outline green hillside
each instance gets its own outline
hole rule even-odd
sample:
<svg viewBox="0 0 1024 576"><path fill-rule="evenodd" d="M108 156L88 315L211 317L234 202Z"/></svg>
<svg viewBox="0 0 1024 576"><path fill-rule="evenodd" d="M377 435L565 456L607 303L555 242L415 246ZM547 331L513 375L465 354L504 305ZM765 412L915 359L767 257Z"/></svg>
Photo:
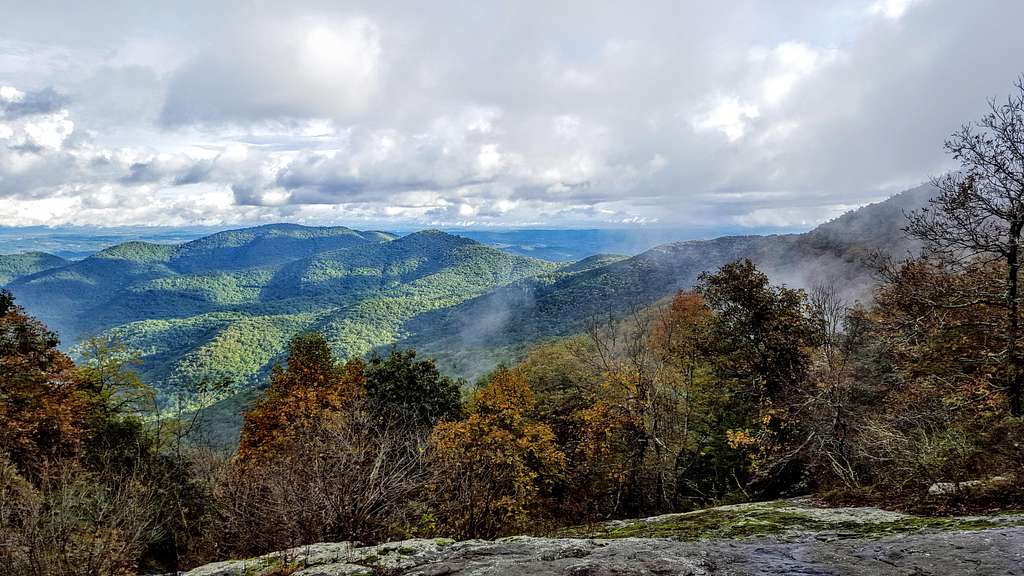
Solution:
<svg viewBox="0 0 1024 576"><path fill-rule="evenodd" d="M559 268L559 272L570 273L582 272L596 268L602 267L628 258L628 256L613 254L596 254L574 262L567 263Z"/></svg>
<svg viewBox="0 0 1024 576"><path fill-rule="evenodd" d="M924 187L845 215L803 235L743 236L665 244L632 257L601 254L560 265L506 253L466 238L429 230L401 236L339 228L314 228L285 224L222 232L180 245L131 242L112 247L80 261L18 278L8 285L26 308L60 333L67 347L90 335L113 336L141 353L143 379L161 388L165 398L180 394L187 399L194 384L211 380L232 382L226 393L243 392L221 404L217 419L232 419L228 413L249 397L245 392L260 386L291 335L308 329L324 333L340 356L360 355L395 342L437 358L447 372L471 379L521 354L530 343L579 333L591 319L624 314L692 286L699 274L740 258L751 258L777 282L805 287L816 281L834 281L851 298L863 297L873 280L865 258L879 249L898 255L916 248L902 240L903 211L925 203L931 190Z"/></svg>
<svg viewBox="0 0 1024 576"><path fill-rule="evenodd" d="M470 240L431 230L398 238L384 233L355 231L345 228L311 228L293 225L275 225L220 233L177 246L132 242L114 246L83 260L17 280L9 285L21 304L59 332L68 347L90 335L113 336L142 354L142 377L168 394L186 393L197 382L228 379L236 391L255 387L294 333L316 329L328 334L338 355L360 355L405 336L404 323L423 313L455 305L509 283L555 269L554 264L501 252Z"/></svg>
<svg viewBox="0 0 1024 576"><path fill-rule="evenodd" d="M664 245L627 259L613 259L607 264L594 267L582 262L548 274L522 280L456 306L421 315L411 320L404 329L411 335L400 344L414 347L438 358L447 370L472 379L488 370L497 362L514 357L527 343L574 334L582 330L589 319L620 315L635 307L644 307L680 289L690 287L701 272L713 269L739 258L784 250L795 238L788 236L724 237L710 241L695 241Z"/></svg>
<svg viewBox="0 0 1024 576"><path fill-rule="evenodd" d="M400 343L436 357L446 370L471 379L492 368L496 363L517 357L530 342L576 334L592 319L623 314L634 308L647 306L679 290L690 288L703 271L710 271L738 258L750 258L777 282L807 288L817 282L835 283L850 301L866 298L874 281L869 259L876 251L901 256L919 248L903 235L904 212L924 205L934 190L929 186L923 186L851 212L803 234L768 236L739 236L665 244L624 260L599 255L563 267L555 272L525 279L455 306L416 316L404 327L409 336Z"/></svg>
<svg viewBox="0 0 1024 576"><path fill-rule="evenodd" d="M283 263L323 252L392 240L395 236L382 232L362 232L343 227L309 227L291 224L274 224L245 229L225 231L179 245L171 258L171 266L182 272L192 272L208 270L242 269Z"/></svg>
<svg viewBox="0 0 1024 576"><path fill-rule="evenodd" d="M66 260L58 256L42 252L27 252L15 254L0 254L0 287L19 277L33 274L67 264Z"/></svg>

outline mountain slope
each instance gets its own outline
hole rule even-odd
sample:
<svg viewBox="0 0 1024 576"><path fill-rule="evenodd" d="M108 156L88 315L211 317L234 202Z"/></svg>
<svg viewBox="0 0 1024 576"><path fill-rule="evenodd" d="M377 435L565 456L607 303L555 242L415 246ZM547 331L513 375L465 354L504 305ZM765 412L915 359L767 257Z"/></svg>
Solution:
<svg viewBox="0 0 1024 576"><path fill-rule="evenodd" d="M309 227L292 224L273 224L258 227L220 232L183 244L176 248L170 263L173 268L181 272L235 269L277 264L323 252L392 240L395 236L381 232L362 232L343 227Z"/></svg>
<svg viewBox="0 0 1024 576"><path fill-rule="evenodd" d="M738 258L750 258L776 282L806 288L821 282L836 283L850 300L867 298L874 279L866 258L878 250L899 256L917 250L917 244L903 237L904 213L925 204L932 193L931 186L922 186L844 215L803 234L768 236L739 236L666 244L626 259L568 274L549 274L518 282L451 308L441 309L412 319L404 330L411 335L400 343L438 357L446 369L468 377L476 376L499 361L515 355L526 344L545 339L570 335L580 331L591 317L623 314L633 307L647 306L679 290L692 287L702 272L711 271Z"/></svg>
<svg viewBox="0 0 1024 576"><path fill-rule="evenodd" d="M20 277L65 265L68 261L58 256L43 252L26 252L14 254L0 254L0 287Z"/></svg>
<svg viewBox="0 0 1024 576"><path fill-rule="evenodd" d="M134 242L114 246L81 261L20 278L10 285L20 303L60 333L68 346L90 335L113 336L142 353L142 377L168 393L188 395L189 387L198 382L227 379L234 383L231 389L243 390L259 384L295 332L317 330L328 334L335 349L342 356L359 355L404 336L403 325L418 314L459 303L510 282L555 269L554 264L508 254L467 239L435 231L420 232L399 238L380 232L361 232L345 228L311 228L293 225L274 225L219 233L177 246Z"/></svg>

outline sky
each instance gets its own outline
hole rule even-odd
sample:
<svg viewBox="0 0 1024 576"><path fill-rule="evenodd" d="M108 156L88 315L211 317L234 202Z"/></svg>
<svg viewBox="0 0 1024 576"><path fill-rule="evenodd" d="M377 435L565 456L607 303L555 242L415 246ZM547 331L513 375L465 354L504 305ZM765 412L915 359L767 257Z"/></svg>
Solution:
<svg viewBox="0 0 1024 576"><path fill-rule="evenodd" d="M362 227L662 227L805 228L918 184L956 166L942 151L944 138L961 124L981 117L988 98L1005 96L1021 72L1019 23L1024 17L1024 2L991 0L693 1L335 2L0 2L0 226L216 226L284 221Z"/></svg>

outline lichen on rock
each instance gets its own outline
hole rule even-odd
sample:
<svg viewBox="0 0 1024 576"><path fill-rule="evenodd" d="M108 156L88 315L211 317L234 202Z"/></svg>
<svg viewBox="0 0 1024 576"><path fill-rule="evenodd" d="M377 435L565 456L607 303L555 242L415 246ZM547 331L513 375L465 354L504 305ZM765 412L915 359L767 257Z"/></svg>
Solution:
<svg viewBox="0 0 1024 576"><path fill-rule="evenodd" d="M880 574L1014 574L1024 565L1024 514L959 517L923 517L871 508L821 508L806 498L734 505L697 511L565 529L549 536L518 536L490 541L480 540L415 539L364 547L347 542L308 545L252 559L221 562L194 569L183 576L406 576L479 575L528 576L538 575L593 576L670 574L700 576L723 574L827 574L861 576Z"/></svg>

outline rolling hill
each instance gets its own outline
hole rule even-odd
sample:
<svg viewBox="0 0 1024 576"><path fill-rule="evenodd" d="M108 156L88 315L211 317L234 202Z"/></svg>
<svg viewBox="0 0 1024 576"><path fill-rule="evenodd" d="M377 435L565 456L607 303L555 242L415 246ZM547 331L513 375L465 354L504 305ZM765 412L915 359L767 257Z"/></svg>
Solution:
<svg viewBox="0 0 1024 576"><path fill-rule="evenodd" d="M20 277L62 266L68 263L65 259L45 252L27 252L15 254L0 254L0 287Z"/></svg>
<svg viewBox="0 0 1024 576"><path fill-rule="evenodd" d="M344 228L314 228L285 224L222 232L179 245L129 242L110 247L82 260L17 278L8 285L23 306L59 332L68 345L94 335L115 337L142 354L142 377L168 395L185 394L194 383L212 379L231 379L235 391L257 386L270 365L277 360L290 336L302 330L318 330L326 333L341 356L359 355L403 337L404 323L422 313L459 303L502 285L554 269L554 264L508 254L472 241L433 230L397 237L381 232L362 232Z"/></svg>
<svg viewBox="0 0 1024 576"><path fill-rule="evenodd" d="M776 282L806 288L820 282L835 283L850 301L868 299L874 280L867 258L878 251L898 256L917 251L918 246L902 234L905 212L924 205L934 192L930 186L922 186L896 195L886 201L859 208L803 234L764 236L731 236L708 240L679 242L662 245L625 259L614 259L589 267L585 260L550 273L527 278L449 308L440 309L412 318L404 329L408 335L399 345L414 347L437 358L446 370L471 378L518 354L527 343L578 333L593 316L625 314L631 307L645 307L677 291L692 287L700 274L740 258L750 258Z"/></svg>

